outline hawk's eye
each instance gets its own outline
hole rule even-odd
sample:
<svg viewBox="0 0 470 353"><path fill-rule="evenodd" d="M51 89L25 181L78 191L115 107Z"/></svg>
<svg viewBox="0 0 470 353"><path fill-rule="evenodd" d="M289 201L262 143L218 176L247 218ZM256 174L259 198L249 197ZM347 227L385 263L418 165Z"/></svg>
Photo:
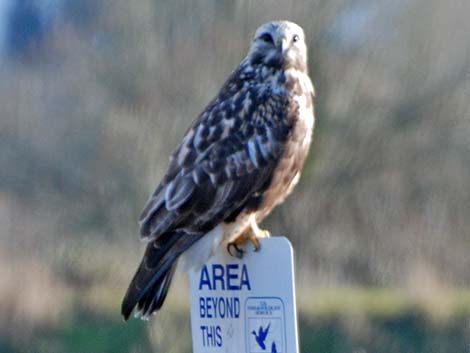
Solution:
<svg viewBox="0 0 470 353"><path fill-rule="evenodd" d="M296 34L292 37L292 41L295 42L299 41L300 38L299 35Z"/></svg>
<svg viewBox="0 0 470 353"><path fill-rule="evenodd" d="M267 43L274 43L273 38L269 33L263 33L260 37L260 39Z"/></svg>

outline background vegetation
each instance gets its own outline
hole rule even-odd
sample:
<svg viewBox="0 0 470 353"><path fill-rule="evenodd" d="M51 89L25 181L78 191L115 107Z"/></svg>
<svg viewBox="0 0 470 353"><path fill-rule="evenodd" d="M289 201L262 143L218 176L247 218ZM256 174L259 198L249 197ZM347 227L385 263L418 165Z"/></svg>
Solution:
<svg viewBox="0 0 470 353"><path fill-rule="evenodd" d="M137 238L136 219L146 199L167 167L167 157L188 126L218 90L226 77L245 55L254 29L267 20L284 18L298 22L305 30L310 51L309 67L317 92L315 142L301 183L294 195L265 222L274 234L288 234L296 250L302 352L469 352L470 340L470 206L470 2L429 0L389 1L385 0L239 1L82 0L5 1L0 8L2 44L0 78L0 352L190 352L187 286L185 276L179 275L164 311L148 324L135 320L124 325L119 318L119 303L143 250Z"/></svg>

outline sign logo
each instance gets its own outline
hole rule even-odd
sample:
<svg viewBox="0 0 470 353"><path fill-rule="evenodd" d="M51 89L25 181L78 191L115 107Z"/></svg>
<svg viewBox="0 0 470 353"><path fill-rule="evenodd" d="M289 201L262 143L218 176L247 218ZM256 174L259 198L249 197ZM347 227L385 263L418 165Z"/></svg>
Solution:
<svg viewBox="0 0 470 353"><path fill-rule="evenodd" d="M245 311L246 329L245 333L247 345L247 352L252 353L260 353L273 352L282 353L286 352L285 347L285 329L284 325L285 319L284 306L281 298L271 297L251 297L246 299Z"/></svg>

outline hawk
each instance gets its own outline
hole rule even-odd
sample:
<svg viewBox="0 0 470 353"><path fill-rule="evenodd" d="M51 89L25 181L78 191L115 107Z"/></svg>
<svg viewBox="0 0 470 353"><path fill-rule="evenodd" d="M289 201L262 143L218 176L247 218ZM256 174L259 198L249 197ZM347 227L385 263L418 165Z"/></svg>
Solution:
<svg viewBox="0 0 470 353"><path fill-rule="evenodd" d="M148 243L143 259L130 284L122 304L122 315L126 321L137 305L136 316L146 319L153 313L160 309L165 299L178 261L184 262L186 267L200 267L217 248L225 245L233 256L242 257L244 243L250 241L256 250L260 248L258 238L269 236L268 232L259 228L258 224L289 194L297 183L311 144L314 123L313 106L314 89L307 71L307 51L303 29L296 24L288 21L275 21L264 24L257 29L246 57L229 77L217 95L193 123L172 155L165 176L147 202L140 217L140 238Z"/></svg>

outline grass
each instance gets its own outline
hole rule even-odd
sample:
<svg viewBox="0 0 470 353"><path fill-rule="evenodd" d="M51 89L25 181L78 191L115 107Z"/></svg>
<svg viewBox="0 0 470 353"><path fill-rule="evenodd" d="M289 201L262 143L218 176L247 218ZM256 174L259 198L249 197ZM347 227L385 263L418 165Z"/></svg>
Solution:
<svg viewBox="0 0 470 353"><path fill-rule="evenodd" d="M470 316L470 289L459 289L455 288L442 290L438 293L432 292L415 293L406 289L386 288L344 287L338 288L323 288L307 291L303 291L299 294L298 305L301 311L310 315L323 317L354 314L368 315L385 318L399 316L411 311L416 311L434 321L446 321L458 316Z"/></svg>
<svg viewBox="0 0 470 353"><path fill-rule="evenodd" d="M343 353L348 352L467 352L470 345L469 325L470 319L470 289L448 290L445 310L434 308L407 291L396 289L372 289L353 287L344 287L303 291L298 295L301 352ZM76 297L69 301L73 306L56 326L36 327L28 337L0 337L0 351L9 353L18 352L165 352L181 353L190 351L189 302L178 297L179 290L174 290L167 306L158 317L148 322L134 320L124 323L119 315L119 295L113 290L106 292L103 286L87 294L77 292Z"/></svg>
<svg viewBox="0 0 470 353"><path fill-rule="evenodd" d="M188 284L185 276L178 275L163 310L149 322L134 320L124 323L119 314L120 302L128 280L127 261L133 262L122 256L108 257L107 251L101 250L99 262L95 256L73 259L58 259L52 268L63 268L62 262L67 263L73 272L55 272L41 262L22 263L21 272L4 272L2 278L2 319L0 323L0 352L150 352L185 353L191 351L189 312ZM436 283L398 288L377 288L350 286L304 288L300 285L297 293L299 316L300 341L303 352L341 353L348 352L464 352L470 345L470 289L445 287ZM20 287L15 285L13 274L20 273L25 280ZM121 263L115 264L112 258L118 258ZM106 270L101 267L103 263L107 264Z"/></svg>

